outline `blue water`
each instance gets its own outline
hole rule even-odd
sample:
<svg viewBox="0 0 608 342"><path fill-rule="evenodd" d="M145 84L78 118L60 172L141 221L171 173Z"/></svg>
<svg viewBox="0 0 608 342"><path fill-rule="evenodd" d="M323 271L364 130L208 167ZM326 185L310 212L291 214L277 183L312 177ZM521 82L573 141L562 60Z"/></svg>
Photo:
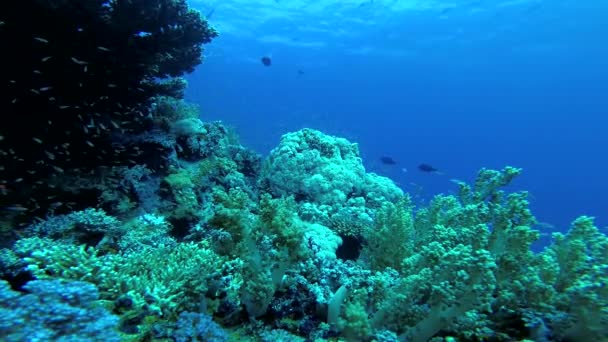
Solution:
<svg viewBox="0 0 608 342"><path fill-rule="evenodd" d="M525 171L513 188L531 191L532 211L540 221L554 226L555 230L564 231L575 217L584 214L594 216L599 227L608 225L608 47L605 41L608 31L608 3L573 1L454 1L447 5L433 2L379 1L249 1L193 2L204 13L211 14L210 21L222 34L207 49L205 62L189 78L188 99L201 105L203 120L220 120L235 127L246 145L265 155L278 144L281 134L305 127L311 127L358 142L367 169L392 178L423 203L436 193L455 191L455 185L449 179L472 180L480 167L500 168L506 165L521 167ZM445 175L427 174L416 170L419 163L428 163L442 170ZM392 156L399 165L389 166L380 163L379 156ZM271 56L273 64L268 68L259 61L262 56Z"/></svg>

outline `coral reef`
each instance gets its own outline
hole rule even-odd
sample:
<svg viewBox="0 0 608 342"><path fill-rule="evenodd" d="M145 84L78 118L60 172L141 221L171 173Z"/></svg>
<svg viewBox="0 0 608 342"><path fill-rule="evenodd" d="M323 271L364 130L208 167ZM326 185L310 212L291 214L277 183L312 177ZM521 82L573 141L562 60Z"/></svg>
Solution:
<svg viewBox="0 0 608 342"><path fill-rule="evenodd" d="M0 37L8 48L2 66L2 105L13 120L0 128L0 225L0 334L11 342L28 338L41 340L208 341L339 341L597 341L608 340L608 237L595 227L592 216L577 217L566 234L555 233L551 244L536 253L530 247L539 237L525 191L506 192L523 170L508 166L501 170L481 169L472 185L460 181L457 195L436 195L427 205L418 206L389 179L366 171L355 143L308 128L286 134L266 159L240 145L235 132L218 122L202 122L197 108L180 99L184 84L179 77L200 62L202 46L217 34L181 0L37 1L7 3L0 14Z"/></svg>
<svg viewBox="0 0 608 342"><path fill-rule="evenodd" d="M279 189L271 175L290 172L308 180L295 153L291 162L283 155L283 169L271 171L262 166L262 172L245 175L234 139L212 138L201 136L200 146L222 144L209 155L177 160L184 164L165 175L153 175L161 203L155 213L137 214L146 201L134 196L133 216L115 209L115 215L95 208L54 216L28 226L11 248L2 250L3 277L19 288L24 282L15 279L86 281L98 287L101 300L121 318L117 327L125 339L200 338L218 339L284 335L293 340L300 338L322 340L338 337L354 341L425 341L433 339L510 341L514 339L553 340L601 340L606 338L608 239L593 224L593 218L584 216L575 220L568 234L555 234L553 243L537 254L529 247L539 238L525 192L508 193L503 190L522 170L508 166L502 170L481 169L473 185L460 182L458 195L438 195L425 207L415 207L407 195L387 185L390 181L365 172L358 162L344 166L358 169L360 179L371 179L382 184L357 182L379 190L373 205L359 207L369 218L369 222L361 225L359 215L344 216L343 226L356 228L360 254L346 258L339 252L348 234L311 215L305 220L306 207L332 205L326 194L298 198L286 190L294 181ZM220 157L232 161L229 171L215 174L205 164ZM315 136L330 145L346 146L345 141L314 131ZM321 158L307 161L317 171L328 162ZM221 176L241 179L234 186ZM289 134L306 136L312 132L308 130ZM210 319L228 329L225 334ZM339 211L349 202L341 202L335 206Z"/></svg>

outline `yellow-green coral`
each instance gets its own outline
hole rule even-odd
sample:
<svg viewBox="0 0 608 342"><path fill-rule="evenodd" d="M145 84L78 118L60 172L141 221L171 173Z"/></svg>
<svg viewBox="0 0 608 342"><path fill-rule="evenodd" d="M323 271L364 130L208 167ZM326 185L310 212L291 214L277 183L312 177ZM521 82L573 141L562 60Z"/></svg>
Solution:
<svg viewBox="0 0 608 342"><path fill-rule="evenodd" d="M299 219L297 213L297 207L293 197L276 199L272 199L269 194L263 194L260 199L258 219L258 227L257 231L271 237L274 246L279 250L285 249L284 253L286 253L288 259L296 260L303 255L302 245L304 234L304 225Z"/></svg>
<svg viewBox="0 0 608 342"><path fill-rule="evenodd" d="M407 197L396 203L386 203L377 211L375 219L376 225L366 235L365 261L374 271L389 267L398 271L402 276L390 286L382 286L383 291L374 294L375 315L372 321L375 327L385 327L402 334L403 339L421 341L431 338L440 329L457 330L468 337L482 327L488 313L492 312L494 303L522 304L526 297L516 298L527 283L531 254L529 250L530 244L538 237L538 233L529 227L535 222L529 211L525 192L505 195L500 188L516 174L511 167L501 171L481 171L474 190L463 184L461 196L436 196L426 208L415 210ZM462 317L472 317L476 320L466 320Z"/></svg>
<svg viewBox="0 0 608 342"><path fill-rule="evenodd" d="M195 189L196 189L196 185L193 181L192 173L186 169L178 169L178 170L170 174L163 179L173 197L175 202L175 206L171 213L171 214L177 218L186 218L198 215L199 206L198 200Z"/></svg>
<svg viewBox="0 0 608 342"><path fill-rule="evenodd" d="M134 252L98 255L95 249L45 239L29 238L20 240L15 247L16 253L23 258L29 269L35 276L43 278L59 278L88 281L98 286L103 299L115 300L122 295L129 295L138 308L149 302L149 309L160 315L170 315L183 310L198 309L207 289L208 278L221 269L224 260L213 252L206 241L195 243L181 243L175 246L139 249Z"/></svg>
<svg viewBox="0 0 608 342"><path fill-rule="evenodd" d="M401 266L402 260L414 253L414 228L413 207L409 198L405 197L396 203L385 202L383 206L377 213L375 220L375 226L368 228L364 234L366 241L365 255L367 256L371 270L381 270L386 267L390 267L396 270L401 270Z"/></svg>
<svg viewBox="0 0 608 342"><path fill-rule="evenodd" d="M567 234L553 233L554 243L539 255L538 271L544 283L550 285L553 295L539 310L553 313L560 312L569 313L570 319L558 322L556 329L571 340L598 340L605 339L608 334L608 237L600 232L594 225L592 217L582 216L575 220Z"/></svg>

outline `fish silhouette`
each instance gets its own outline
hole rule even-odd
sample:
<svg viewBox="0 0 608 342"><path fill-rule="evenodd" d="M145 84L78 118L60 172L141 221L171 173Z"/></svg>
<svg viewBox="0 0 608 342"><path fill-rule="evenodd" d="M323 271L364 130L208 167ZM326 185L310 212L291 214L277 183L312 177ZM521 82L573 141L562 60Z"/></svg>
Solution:
<svg viewBox="0 0 608 342"><path fill-rule="evenodd" d="M420 171L431 173L438 173L439 171L438 169L428 164L423 163L417 166Z"/></svg>
<svg viewBox="0 0 608 342"><path fill-rule="evenodd" d="M272 65L272 61L270 57L266 56L263 56L261 59L262 64L265 66L270 66Z"/></svg>
<svg viewBox="0 0 608 342"><path fill-rule="evenodd" d="M392 157L386 156L382 156L380 159L381 162L386 165L396 165L397 163Z"/></svg>

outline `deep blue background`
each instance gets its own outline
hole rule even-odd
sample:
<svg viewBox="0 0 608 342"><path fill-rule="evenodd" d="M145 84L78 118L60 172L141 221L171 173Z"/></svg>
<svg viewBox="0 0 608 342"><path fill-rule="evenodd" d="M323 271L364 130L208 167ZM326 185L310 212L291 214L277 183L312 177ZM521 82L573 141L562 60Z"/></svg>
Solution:
<svg viewBox="0 0 608 342"><path fill-rule="evenodd" d="M231 31L221 35L208 48L208 58L189 78L188 99L201 105L203 120L221 120L237 129L244 144L264 154L277 145L282 134L308 126L358 142L367 169L392 178L403 188L424 200L439 192L450 192L456 188L450 179L472 180L481 167L498 168L509 165L525 169L513 188L530 191L533 211L539 220L563 232L577 215L594 215L598 226L608 225L608 43L608 25L601 24L608 14L608 7L577 7L575 3L545 1L523 6L484 8L480 15L466 6L408 13L392 13L386 8L371 10L359 6L343 9L343 14L364 18L368 23L363 26L336 21L334 29L357 34L331 35L299 29L309 14L283 20L269 20L247 28L248 32ZM415 167L422 162L429 163L442 170L446 175L422 174ZM232 12L218 9L210 23L216 18L218 27L230 21ZM378 158L384 155L392 156L399 164L393 167L382 165ZM273 65L265 68L259 60L264 54L272 57ZM331 23L332 16L320 13L308 23L325 20ZM268 35L279 35L280 40L256 39Z"/></svg>

